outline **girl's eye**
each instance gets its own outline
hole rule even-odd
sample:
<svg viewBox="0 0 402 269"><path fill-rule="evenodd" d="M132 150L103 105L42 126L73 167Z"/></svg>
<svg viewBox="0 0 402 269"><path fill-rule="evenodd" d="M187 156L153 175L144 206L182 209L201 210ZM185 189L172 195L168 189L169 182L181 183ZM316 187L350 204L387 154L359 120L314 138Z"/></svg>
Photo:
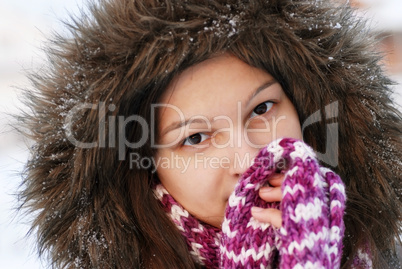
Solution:
<svg viewBox="0 0 402 269"><path fill-rule="evenodd" d="M274 103L270 101L266 101L266 102L260 104L256 106L251 114L250 118L252 118L256 116L261 115L269 111L272 107Z"/></svg>
<svg viewBox="0 0 402 269"><path fill-rule="evenodd" d="M209 136L203 133L197 133L188 137L184 140L183 145L185 145L189 146L198 144L206 140Z"/></svg>

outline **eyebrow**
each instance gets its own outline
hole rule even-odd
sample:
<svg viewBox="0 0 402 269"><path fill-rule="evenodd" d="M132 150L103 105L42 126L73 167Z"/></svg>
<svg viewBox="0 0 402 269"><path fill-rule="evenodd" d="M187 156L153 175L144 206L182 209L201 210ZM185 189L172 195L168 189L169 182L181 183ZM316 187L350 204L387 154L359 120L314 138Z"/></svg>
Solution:
<svg viewBox="0 0 402 269"><path fill-rule="evenodd" d="M170 132L176 129L180 128L189 124L190 123L205 123L207 119L210 123L212 119L206 118L208 119L202 118L192 118L184 121L177 121L172 123L161 132L161 137ZM269 81L260 86L248 97L246 103L247 107L252 100L255 96L256 96L262 91L277 83L278 82L274 79L273 79Z"/></svg>
<svg viewBox="0 0 402 269"><path fill-rule="evenodd" d="M209 118L192 118L184 121L180 121L174 122L164 129L162 133L161 131L161 137L168 133L169 132L187 125L190 123L204 123L209 121L210 122L213 120Z"/></svg>
<svg viewBox="0 0 402 269"><path fill-rule="evenodd" d="M249 104L255 96L256 96L262 91L277 83L278 82L274 79L273 79L269 81L260 86L248 97L246 102L246 106L250 105Z"/></svg>

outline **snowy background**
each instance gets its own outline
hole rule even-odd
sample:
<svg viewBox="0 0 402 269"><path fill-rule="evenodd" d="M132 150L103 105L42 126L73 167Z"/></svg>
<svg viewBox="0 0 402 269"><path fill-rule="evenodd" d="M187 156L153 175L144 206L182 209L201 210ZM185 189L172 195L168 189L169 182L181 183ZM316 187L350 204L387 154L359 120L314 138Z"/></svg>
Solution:
<svg viewBox="0 0 402 269"><path fill-rule="evenodd" d="M11 129L9 113L17 113L20 106L17 96L20 88L27 87L29 83L25 77L24 72L40 68L43 63L44 56L41 51L41 47L45 39L53 30L62 31L63 27L60 21L68 18L68 12L77 14L80 6L82 6L82 0L65 1L59 0L0 0L0 258L1 268L12 269L41 269L49 267L45 260L40 262L34 249L34 237L25 238L29 226L25 223L30 220L16 215L15 209L17 205L15 194L21 179L19 174L28 155L27 149L21 137ZM402 32L402 0L364 0L368 4L363 7L365 16L373 17L373 25L379 29L384 29L391 32ZM398 86L396 90L398 103L402 105L402 87ZM402 72L396 71L391 76L396 80L402 82Z"/></svg>
<svg viewBox="0 0 402 269"><path fill-rule="evenodd" d="M45 58L41 50L44 40L54 31L61 31L63 27L59 19L68 19L68 11L78 15L78 7L82 5L80 0L0 0L0 269L38 269L48 268L46 261L40 261L34 249L34 237L28 239L24 238L30 227L26 224L29 220L16 215L15 209L17 205L15 194L21 179L19 174L28 155L26 145L18 134L12 131L10 124L10 117L6 114L16 113L21 105L17 98L19 88L23 88L29 85L24 72L40 68Z"/></svg>

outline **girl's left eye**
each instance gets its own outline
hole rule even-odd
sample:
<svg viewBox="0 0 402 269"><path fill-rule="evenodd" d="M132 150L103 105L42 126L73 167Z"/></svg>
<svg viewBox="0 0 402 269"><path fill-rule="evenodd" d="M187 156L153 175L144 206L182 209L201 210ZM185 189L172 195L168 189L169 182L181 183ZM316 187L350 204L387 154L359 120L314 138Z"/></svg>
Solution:
<svg viewBox="0 0 402 269"><path fill-rule="evenodd" d="M202 133L197 133L188 137L184 140L183 145L189 146L194 145L201 143L206 140L209 136L209 135Z"/></svg>
<svg viewBox="0 0 402 269"><path fill-rule="evenodd" d="M270 101L266 101L266 102L260 104L256 106L251 114L250 118L257 117L255 116L261 115L267 112L272 108L274 103Z"/></svg>

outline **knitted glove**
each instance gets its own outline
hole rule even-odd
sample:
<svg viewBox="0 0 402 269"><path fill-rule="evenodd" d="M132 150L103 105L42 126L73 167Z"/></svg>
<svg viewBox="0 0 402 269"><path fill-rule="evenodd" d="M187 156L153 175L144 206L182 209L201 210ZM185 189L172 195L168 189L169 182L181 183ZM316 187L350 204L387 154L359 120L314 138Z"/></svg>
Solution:
<svg viewBox="0 0 402 269"><path fill-rule="evenodd" d="M344 229L343 218L345 202L345 195L343 183L338 176L328 169L320 167L311 148L302 142L292 139L282 139L273 142L260 151L253 164L243 175L230 198L222 228L221 251L221 268L268 268L274 261L274 249L278 247L280 256L280 268L339 268L341 259L342 241ZM272 226L260 223L251 216L251 206L268 207L274 207L278 205L266 203L259 197L258 192L262 185L266 184L267 179L280 169L286 174L282 186L282 200L280 207L282 214L282 226L279 232L275 232Z"/></svg>
<svg viewBox="0 0 402 269"><path fill-rule="evenodd" d="M175 201L161 185L156 186L155 195L161 202L167 213L186 239L189 249L195 260L209 268L268 268L277 267L279 253L279 268L339 268L340 264L344 228L343 219L345 200L344 187L339 177L328 169L320 167L312 150L303 142L287 138L272 142L260 151L253 164L241 177L229 199L221 231L194 218L180 205ZM278 169L286 175L282 187L282 203L268 203L259 198L258 191ZM283 220L282 227L278 230L274 229L271 225L259 222L250 215L252 206L280 208Z"/></svg>

